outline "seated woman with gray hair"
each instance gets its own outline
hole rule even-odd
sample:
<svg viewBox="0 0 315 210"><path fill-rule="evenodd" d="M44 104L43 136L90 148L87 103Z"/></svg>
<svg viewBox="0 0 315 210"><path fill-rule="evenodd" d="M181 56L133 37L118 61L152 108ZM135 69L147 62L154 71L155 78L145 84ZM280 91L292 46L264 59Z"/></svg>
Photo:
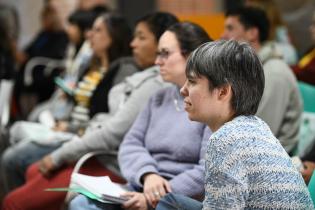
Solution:
<svg viewBox="0 0 315 210"><path fill-rule="evenodd" d="M180 195L170 194L161 199L156 209L160 210L187 209L191 210L212 209L314 209L308 190L300 174L293 165L290 158L265 122L255 116L264 88L264 74L262 64L251 47L247 44L234 41L218 41L202 45L191 54L187 64L186 75L188 79L181 90L185 103L185 108L190 119L194 121L206 123L213 132L208 142L206 151L205 178L205 199L202 203Z"/></svg>

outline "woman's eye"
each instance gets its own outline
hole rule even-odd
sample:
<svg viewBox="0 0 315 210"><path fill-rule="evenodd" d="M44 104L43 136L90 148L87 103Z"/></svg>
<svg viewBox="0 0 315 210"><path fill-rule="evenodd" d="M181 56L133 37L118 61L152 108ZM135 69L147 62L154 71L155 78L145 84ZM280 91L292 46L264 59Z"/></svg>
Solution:
<svg viewBox="0 0 315 210"><path fill-rule="evenodd" d="M196 83L195 80L192 79L188 79L188 83L191 84L195 84Z"/></svg>
<svg viewBox="0 0 315 210"><path fill-rule="evenodd" d="M147 38L143 36L138 36L139 40L145 40Z"/></svg>

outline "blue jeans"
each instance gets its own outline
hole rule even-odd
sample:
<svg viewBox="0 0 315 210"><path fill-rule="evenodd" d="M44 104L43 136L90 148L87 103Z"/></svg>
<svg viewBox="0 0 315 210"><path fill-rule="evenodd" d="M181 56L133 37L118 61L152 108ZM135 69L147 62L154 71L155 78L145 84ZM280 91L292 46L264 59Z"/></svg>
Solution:
<svg viewBox="0 0 315 210"><path fill-rule="evenodd" d="M93 200L90 199L82 195L78 195L71 201L69 205L68 210L122 210L122 207L121 209L120 205L115 204L111 204L103 203Z"/></svg>
<svg viewBox="0 0 315 210"><path fill-rule="evenodd" d="M36 143L28 141L22 141L14 145L13 145L6 149L1 158L1 175L3 179L5 184L4 189L7 192L25 183L25 173L29 165L39 160L44 156L55 150L57 148L61 145L50 145L52 146L44 145L40 145Z"/></svg>
<svg viewBox="0 0 315 210"><path fill-rule="evenodd" d="M156 208L156 210L201 210L203 206L201 202L198 201L185 196L171 193L170 193L166 195L159 201L159 202Z"/></svg>

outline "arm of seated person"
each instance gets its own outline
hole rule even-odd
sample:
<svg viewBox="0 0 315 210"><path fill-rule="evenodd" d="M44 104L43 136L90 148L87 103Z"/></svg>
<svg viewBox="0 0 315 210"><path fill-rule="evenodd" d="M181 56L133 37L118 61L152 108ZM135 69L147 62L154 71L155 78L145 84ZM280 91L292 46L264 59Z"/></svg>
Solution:
<svg viewBox="0 0 315 210"><path fill-rule="evenodd" d="M53 161L50 155L47 155L39 161L39 170L42 175L46 177L47 177L51 176L53 171L57 170L58 168L53 162Z"/></svg>
<svg viewBox="0 0 315 210"><path fill-rule="evenodd" d="M161 176L155 173L147 173L142 176L143 184L143 191L147 199L149 204L155 208L161 197L165 196L167 193L171 192L171 187L169 181L164 178Z"/></svg>
<svg viewBox="0 0 315 210"><path fill-rule="evenodd" d="M64 132L68 130L69 124L67 121L58 121L55 126L56 127L51 128L55 131L57 131Z"/></svg>
<svg viewBox="0 0 315 210"><path fill-rule="evenodd" d="M124 209L133 210L146 210L148 209L148 205L147 200L144 194L145 193L133 192L127 192L121 196L129 197L131 198L122 205L122 206Z"/></svg>

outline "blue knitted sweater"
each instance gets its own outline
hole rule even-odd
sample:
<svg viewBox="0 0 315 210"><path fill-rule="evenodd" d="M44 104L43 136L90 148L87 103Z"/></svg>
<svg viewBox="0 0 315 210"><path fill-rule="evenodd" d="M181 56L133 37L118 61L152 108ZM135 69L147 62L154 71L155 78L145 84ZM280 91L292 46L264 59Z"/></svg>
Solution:
<svg viewBox="0 0 315 210"><path fill-rule="evenodd" d="M279 142L273 135L266 123L257 117L251 116L240 116L225 124L210 137L206 153L206 181L205 188L206 194L203 206L203 210L214 209L310 209L314 209L309 193L300 173L294 168L289 157Z"/></svg>

